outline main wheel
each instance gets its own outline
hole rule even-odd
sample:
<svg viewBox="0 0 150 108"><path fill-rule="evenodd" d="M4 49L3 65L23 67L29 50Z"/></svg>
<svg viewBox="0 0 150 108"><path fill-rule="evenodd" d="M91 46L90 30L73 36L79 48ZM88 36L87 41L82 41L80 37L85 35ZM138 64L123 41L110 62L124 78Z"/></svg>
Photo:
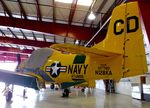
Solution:
<svg viewBox="0 0 150 108"><path fill-rule="evenodd" d="M62 97L68 97L69 95L69 89L64 89L64 92L62 93Z"/></svg>
<svg viewBox="0 0 150 108"><path fill-rule="evenodd" d="M54 89L54 83L52 83L50 87L52 89Z"/></svg>
<svg viewBox="0 0 150 108"><path fill-rule="evenodd" d="M6 96L6 101L9 102L11 101L12 97L12 92L10 90Z"/></svg>
<svg viewBox="0 0 150 108"><path fill-rule="evenodd" d="M86 88L82 88L81 91L82 92L84 93L85 89Z"/></svg>

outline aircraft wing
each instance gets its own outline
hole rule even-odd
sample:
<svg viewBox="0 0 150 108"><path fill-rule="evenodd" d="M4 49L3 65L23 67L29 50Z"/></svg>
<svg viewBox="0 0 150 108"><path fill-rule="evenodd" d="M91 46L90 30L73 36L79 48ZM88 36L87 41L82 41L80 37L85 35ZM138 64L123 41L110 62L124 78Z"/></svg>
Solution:
<svg viewBox="0 0 150 108"><path fill-rule="evenodd" d="M0 70L0 81L3 82L7 83L12 84L20 85L26 87L33 88L37 90L39 89L38 85L37 80L35 77L28 75L21 74L19 73L15 73L11 71L4 70Z"/></svg>
<svg viewBox="0 0 150 108"><path fill-rule="evenodd" d="M54 44L50 47L52 48L60 51L72 53L81 54L93 56L110 57L118 55L119 55L122 53L118 54L120 53L106 51L95 48L90 48L82 46L75 45L69 44Z"/></svg>

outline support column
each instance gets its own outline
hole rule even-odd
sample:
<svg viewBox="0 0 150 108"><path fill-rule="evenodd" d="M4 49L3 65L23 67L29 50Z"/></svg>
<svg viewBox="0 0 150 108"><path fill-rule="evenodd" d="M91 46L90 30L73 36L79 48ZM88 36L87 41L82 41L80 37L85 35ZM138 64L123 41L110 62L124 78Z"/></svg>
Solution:
<svg viewBox="0 0 150 108"><path fill-rule="evenodd" d="M141 100L144 100L144 95L143 88L143 84L146 84L146 76L141 76L140 79L140 88Z"/></svg>

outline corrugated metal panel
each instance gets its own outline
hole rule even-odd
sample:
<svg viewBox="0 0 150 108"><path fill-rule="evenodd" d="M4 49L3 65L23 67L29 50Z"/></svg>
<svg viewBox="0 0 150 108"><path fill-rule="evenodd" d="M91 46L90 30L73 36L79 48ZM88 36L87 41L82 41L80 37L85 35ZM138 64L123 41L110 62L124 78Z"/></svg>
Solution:
<svg viewBox="0 0 150 108"><path fill-rule="evenodd" d="M56 8L56 19L59 20L64 21L68 21L70 10L66 9Z"/></svg>
<svg viewBox="0 0 150 108"><path fill-rule="evenodd" d="M92 9L95 13L97 10L101 5L104 0L96 0L96 2ZM111 1L113 0L108 0Z"/></svg>
<svg viewBox="0 0 150 108"><path fill-rule="evenodd" d="M102 13L107 13L108 10L115 1L116 0L108 0L108 1L102 10Z"/></svg>
<svg viewBox="0 0 150 108"><path fill-rule="evenodd" d="M87 13L86 11L76 11L73 19L74 22L78 22L82 23L84 20Z"/></svg>
<svg viewBox="0 0 150 108"><path fill-rule="evenodd" d="M4 1L5 3L12 13L20 13L20 10L17 2L7 1L6 0Z"/></svg>
<svg viewBox="0 0 150 108"><path fill-rule="evenodd" d="M56 19L68 21L69 16L71 7L71 4L67 4L56 2L55 1L56 5L56 9L55 7L56 15ZM57 8L58 7L60 8Z"/></svg>
<svg viewBox="0 0 150 108"><path fill-rule="evenodd" d="M0 2L0 12L4 12L3 8Z"/></svg>
<svg viewBox="0 0 150 108"><path fill-rule="evenodd" d="M39 3L43 5L52 5L53 4L53 0L39 0Z"/></svg>
<svg viewBox="0 0 150 108"><path fill-rule="evenodd" d="M64 38L66 37L61 36L63 37L58 37L57 35L56 39L56 43L64 43Z"/></svg>
<svg viewBox="0 0 150 108"><path fill-rule="evenodd" d="M34 3L35 3L35 0L20 0L23 2Z"/></svg>
<svg viewBox="0 0 150 108"><path fill-rule="evenodd" d="M42 16L46 17L47 18L53 18L53 8L51 7L44 6L40 6Z"/></svg>
<svg viewBox="0 0 150 108"><path fill-rule="evenodd" d="M36 5L34 4L28 4L22 3L23 6L25 10L27 15L30 16L30 15L33 16L37 16L37 14Z"/></svg>
<svg viewBox="0 0 150 108"><path fill-rule="evenodd" d="M66 38L66 43L74 44L74 39L70 38Z"/></svg>

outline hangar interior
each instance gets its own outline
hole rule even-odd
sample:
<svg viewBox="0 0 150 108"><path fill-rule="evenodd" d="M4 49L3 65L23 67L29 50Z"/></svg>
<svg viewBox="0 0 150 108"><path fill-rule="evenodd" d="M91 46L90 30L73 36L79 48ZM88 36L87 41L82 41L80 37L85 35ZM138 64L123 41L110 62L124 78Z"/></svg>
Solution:
<svg viewBox="0 0 150 108"><path fill-rule="evenodd" d="M45 47L49 47L53 44L58 43L66 43L75 44L81 46L87 45L89 47L99 42L104 39L107 32L107 29L109 22L112 10L117 6L125 2L138 1L141 12L142 18L142 29L143 31L146 54L147 59L148 71L146 75L139 76L128 78L121 79L118 83L114 83L110 80L108 80L108 85L107 87L103 80L96 80L96 88L108 92L113 92L126 95L130 97L142 100L150 101L150 46L149 42L150 38L150 23L149 9L150 1L146 0L66 0L65 3L62 3L61 0L1 0L0 3L0 64L9 63L17 64L13 66L15 67L21 62L28 58L34 50ZM92 16L93 19L89 19L89 16ZM110 89L107 91L108 87ZM109 100L109 97L106 98Z"/></svg>

